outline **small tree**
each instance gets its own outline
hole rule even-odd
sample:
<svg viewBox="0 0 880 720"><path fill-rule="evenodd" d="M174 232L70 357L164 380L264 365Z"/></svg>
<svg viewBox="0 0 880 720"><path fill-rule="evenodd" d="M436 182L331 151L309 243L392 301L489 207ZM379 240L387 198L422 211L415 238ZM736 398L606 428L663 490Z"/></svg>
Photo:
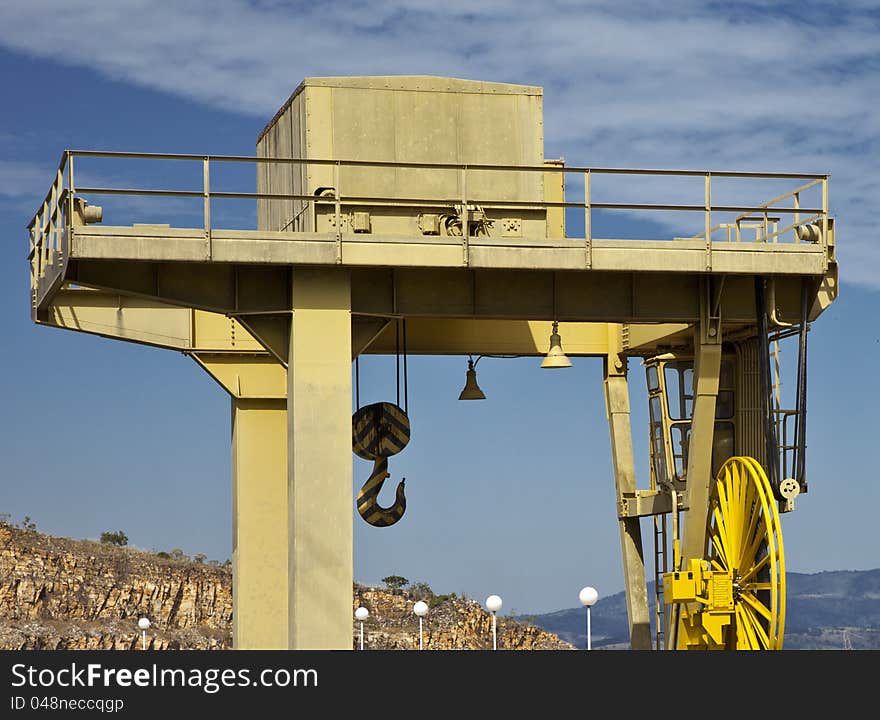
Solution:
<svg viewBox="0 0 880 720"><path fill-rule="evenodd" d="M428 602L430 607L430 602L435 595L428 583L422 582L416 582L410 584L408 589L410 594L418 600L422 600Z"/></svg>
<svg viewBox="0 0 880 720"><path fill-rule="evenodd" d="M197 563L202 564L204 563L207 557L204 553L198 553L193 556L193 560Z"/></svg>
<svg viewBox="0 0 880 720"><path fill-rule="evenodd" d="M128 537L123 531L120 530L116 531L109 531L101 533L100 540L101 544L106 544L123 547L128 545Z"/></svg>
<svg viewBox="0 0 880 720"><path fill-rule="evenodd" d="M408 579L399 575L391 575L382 579L382 582L386 584L387 588L393 592L398 592L409 583Z"/></svg>

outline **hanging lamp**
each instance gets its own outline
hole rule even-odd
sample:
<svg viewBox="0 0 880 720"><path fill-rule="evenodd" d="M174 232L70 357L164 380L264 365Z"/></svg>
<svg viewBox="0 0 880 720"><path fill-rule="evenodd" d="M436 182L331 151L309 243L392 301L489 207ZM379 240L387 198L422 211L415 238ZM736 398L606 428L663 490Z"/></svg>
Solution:
<svg viewBox="0 0 880 720"><path fill-rule="evenodd" d="M550 336L550 347L548 352L541 364L541 368L560 368L571 367L572 364L565 354L562 348L560 335L558 333L558 322L554 321L552 325L552 332Z"/></svg>
<svg viewBox="0 0 880 720"><path fill-rule="evenodd" d="M485 399L485 395L479 387L477 383L475 367L480 358L478 357L476 362L469 358L468 363L468 369L466 373L466 382L464 387L459 396L459 400L481 400Z"/></svg>

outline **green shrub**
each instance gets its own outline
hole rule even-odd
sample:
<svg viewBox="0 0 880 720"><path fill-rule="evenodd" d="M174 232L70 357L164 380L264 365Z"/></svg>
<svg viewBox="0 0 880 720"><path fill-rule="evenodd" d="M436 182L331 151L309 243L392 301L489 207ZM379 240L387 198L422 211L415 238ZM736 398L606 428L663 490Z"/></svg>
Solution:
<svg viewBox="0 0 880 720"><path fill-rule="evenodd" d="M390 575L381 579L392 592L399 591L409 583L408 579L399 575Z"/></svg>
<svg viewBox="0 0 880 720"><path fill-rule="evenodd" d="M101 533L100 540L101 544L106 544L123 547L128 545L128 537L123 531L119 530L114 532L110 531Z"/></svg>

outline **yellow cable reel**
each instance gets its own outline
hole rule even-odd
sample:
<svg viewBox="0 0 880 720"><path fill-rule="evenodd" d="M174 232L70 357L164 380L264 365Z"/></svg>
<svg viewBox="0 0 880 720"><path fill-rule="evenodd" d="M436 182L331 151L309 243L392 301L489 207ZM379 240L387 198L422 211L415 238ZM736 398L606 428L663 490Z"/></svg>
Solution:
<svg viewBox="0 0 880 720"><path fill-rule="evenodd" d="M677 649L742 650L782 650L785 616L785 575L784 552L779 513L772 487L761 465L752 457L738 456L729 459L722 465L712 488L708 510L704 559L690 559L686 567L664 574L664 603L681 603L679 618L670 647Z"/></svg>

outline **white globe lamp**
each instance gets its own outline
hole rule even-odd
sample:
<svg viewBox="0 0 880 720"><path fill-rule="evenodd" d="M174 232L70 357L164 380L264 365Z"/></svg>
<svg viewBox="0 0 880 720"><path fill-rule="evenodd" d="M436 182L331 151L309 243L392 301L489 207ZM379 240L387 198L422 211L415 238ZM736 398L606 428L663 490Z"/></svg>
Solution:
<svg viewBox="0 0 880 720"><path fill-rule="evenodd" d="M146 634L147 629L152 625L148 618L143 617L138 620L138 627L142 633L142 650L146 650L147 647Z"/></svg>
<svg viewBox="0 0 880 720"><path fill-rule="evenodd" d="M423 618L428 612L428 605L423 601L417 601L413 607L413 611L419 618L419 649L423 650Z"/></svg>
<svg viewBox="0 0 880 720"><path fill-rule="evenodd" d="M493 594L486 598L486 607L492 614L493 646L493 650L497 650L497 624L496 613L502 608L502 599L500 596Z"/></svg>
<svg viewBox="0 0 880 720"><path fill-rule="evenodd" d="M363 622L368 618L369 614L368 610L362 606L356 609L355 614L356 619L360 622L360 650L364 650L364 635Z"/></svg>
<svg viewBox="0 0 880 720"><path fill-rule="evenodd" d="M596 589L590 586L586 586L579 591L579 599L581 603L586 609L586 626L587 634L586 636L587 650L591 650L591 624L590 609L598 601L598 593Z"/></svg>

